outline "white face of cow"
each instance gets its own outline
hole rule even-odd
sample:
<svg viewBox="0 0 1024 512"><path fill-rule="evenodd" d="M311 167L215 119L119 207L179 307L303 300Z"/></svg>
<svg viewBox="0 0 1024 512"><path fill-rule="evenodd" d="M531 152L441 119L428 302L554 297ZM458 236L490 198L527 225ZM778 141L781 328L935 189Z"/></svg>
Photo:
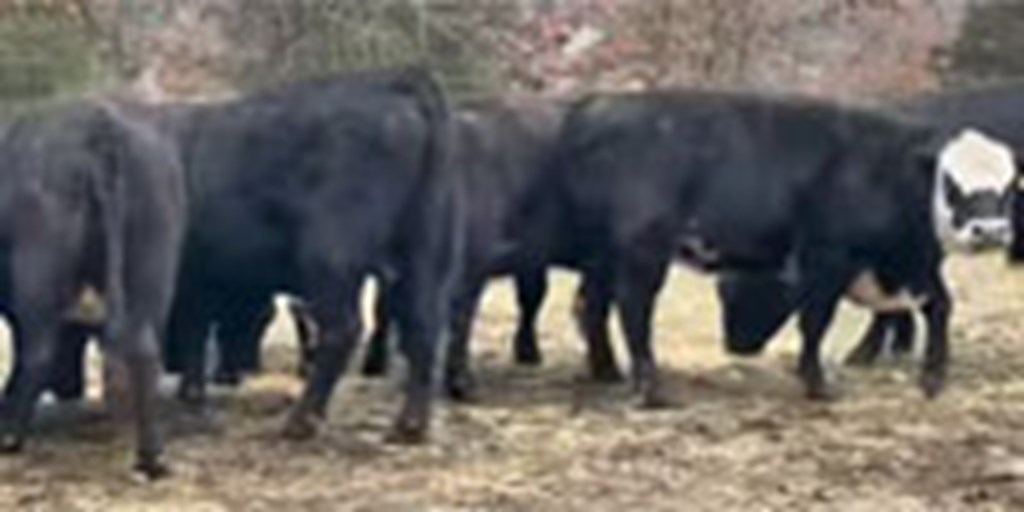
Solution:
<svg viewBox="0 0 1024 512"><path fill-rule="evenodd" d="M1012 236L1010 210L1012 189L1017 171L1013 152L1008 146L975 130L966 129L945 146L939 156L937 174L933 196L934 215L937 232L945 244L951 248L973 250L1009 244Z"/></svg>

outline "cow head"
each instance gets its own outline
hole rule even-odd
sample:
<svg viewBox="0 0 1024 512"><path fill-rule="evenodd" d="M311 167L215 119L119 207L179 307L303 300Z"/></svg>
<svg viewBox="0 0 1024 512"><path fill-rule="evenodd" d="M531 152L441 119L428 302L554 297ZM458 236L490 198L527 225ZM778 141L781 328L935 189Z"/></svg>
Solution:
<svg viewBox="0 0 1024 512"><path fill-rule="evenodd" d="M975 250L1009 245L1012 235L1010 209L1017 169L1013 151L1006 145L975 130L966 129L945 144L933 161L937 171L933 193L933 210L936 229L944 244L953 249Z"/></svg>
<svg viewBox="0 0 1024 512"><path fill-rule="evenodd" d="M717 283L717 290L722 310L722 324L726 347L730 353L738 355L755 355L761 353L772 338L796 309L796 286L778 273L740 273L720 273Z"/></svg>

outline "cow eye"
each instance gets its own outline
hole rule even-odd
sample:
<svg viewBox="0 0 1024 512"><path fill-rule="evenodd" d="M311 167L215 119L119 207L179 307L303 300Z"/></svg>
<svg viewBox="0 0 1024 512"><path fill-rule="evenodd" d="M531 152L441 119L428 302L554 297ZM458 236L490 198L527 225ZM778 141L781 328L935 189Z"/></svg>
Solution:
<svg viewBox="0 0 1024 512"><path fill-rule="evenodd" d="M943 174L943 187L946 201L952 206L961 204L965 199L964 195L955 181L951 179L948 175Z"/></svg>

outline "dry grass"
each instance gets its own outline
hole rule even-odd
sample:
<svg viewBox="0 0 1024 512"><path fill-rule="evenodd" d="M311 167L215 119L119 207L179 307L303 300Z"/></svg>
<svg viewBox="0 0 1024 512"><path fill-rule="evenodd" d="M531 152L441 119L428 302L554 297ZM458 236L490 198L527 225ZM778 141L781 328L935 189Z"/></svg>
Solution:
<svg viewBox="0 0 1024 512"><path fill-rule="evenodd" d="M837 370L847 390L843 400L829 406L805 402L790 372L796 343L791 329L765 358L733 361L719 348L717 312L709 280L679 271L663 294L658 322L658 348L669 385L681 405L663 412L634 411L625 387L601 387L578 380L582 351L567 313L573 278L559 275L541 325L547 364L541 369L520 369L510 365L508 342L516 317L507 285L493 286L478 323L476 359L483 383L481 402L473 406L441 406L431 445L404 449L380 441L398 402L396 381L374 382L355 377L344 382L320 439L296 445L275 437L297 385L290 377L293 354L289 343L271 344L272 372L248 383L243 393L220 397L216 429L200 429L180 411L170 410L170 453L177 475L154 485L135 484L127 475L127 441L105 421L81 421L82 412L46 411L37 440L24 456L0 460L0 510L369 510L745 510L1021 510L1024 504L1024 342L1024 276L1005 269L999 258L954 261L950 268L959 302L954 330L955 364L951 389L939 402L923 401L913 384L914 368L890 364L874 370ZM836 361L858 334L865 315L845 310L829 344L830 360ZM290 336L279 324L267 335L277 341Z"/></svg>

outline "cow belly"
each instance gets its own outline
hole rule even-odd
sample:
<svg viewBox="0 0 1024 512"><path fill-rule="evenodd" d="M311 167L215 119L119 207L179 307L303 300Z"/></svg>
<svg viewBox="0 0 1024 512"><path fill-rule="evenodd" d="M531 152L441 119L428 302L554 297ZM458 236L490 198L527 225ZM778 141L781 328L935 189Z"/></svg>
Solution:
<svg viewBox="0 0 1024 512"><path fill-rule="evenodd" d="M873 272L866 271L860 273L854 280L847 289L847 298L859 306L878 312L896 312L919 309L924 303L924 298L913 294L903 288L895 293L887 293Z"/></svg>

